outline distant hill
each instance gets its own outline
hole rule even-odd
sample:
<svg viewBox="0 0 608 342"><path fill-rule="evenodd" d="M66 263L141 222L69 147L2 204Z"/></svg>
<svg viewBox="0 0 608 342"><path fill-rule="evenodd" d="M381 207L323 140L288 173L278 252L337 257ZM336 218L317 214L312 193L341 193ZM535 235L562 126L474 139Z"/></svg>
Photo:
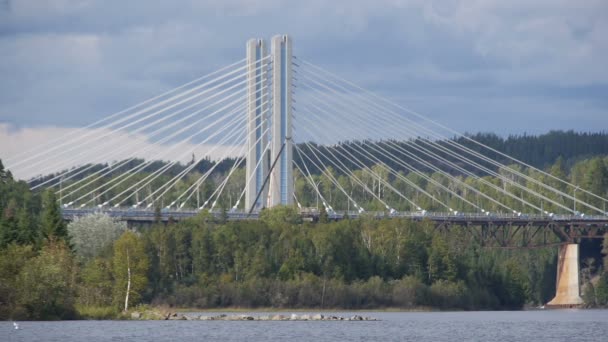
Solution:
<svg viewBox="0 0 608 342"><path fill-rule="evenodd" d="M454 141L505 165L512 164L512 160L495 152L490 151L471 141L467 138L473 139L480 143L540 169L544 169L553 164L560 157L564 160L564 166L568 169L578 161L597 156L608 155L608 133L582 133L571 131L553 131L540 135L514 135L504 138L492 133L479 133L462 137L453 138L449 141L436 141L436 145L430 144L424 139L420 138L407 141L394 142L400 149L405 150L404 154L394 153L398 156L409 155L435 164L438 162L424 153L433 153L473 172L480 172L467 166L462 162L450 156L450 150L461 155L462 151L452 145ZM380 148L395 152L388 144L381 143L376 145L366 142L362 146L360 141L349 141L333 146L322 146L312 145L313 152L306 144L299 144L301 152L307 156L294 152L294 159L300 166L302 160L307 161L320 157L326 166L331 165L331 161L322 156L335 156L350 169L359 169L361 165L356 165L347 158L350 152L368 166L377 164L370 159L376 158L397 170L404 170L402 166L395 162L393 158L381 153ZM433 172L413 158L406 158L409 164L423 171ZM460 172L443 165L443 169L455 174ZM320 173L317 167L309 165L311 173ZM361 146L371 158L362 157ZM492 164L480 162L485 166L492 169L497 169ZM470 159L471 155L463 154ZM476 162L480 159L471 158ZM340 175L340 170L334 170Z"/></svg>
<svg viewBox="0 0 608 342"><path fill-rule="evenodd" d="M543 169L555 162L558 157L563 157L565 168L569 168L577 161L600 155L608 155L608 132L592 133L585 133L570 131L553 131L540 135L514 135L504 138L492 133L479 133L467 136L496 150L511 156L535 167ZM362 144L359 141L341 143L340 148L333 146L328 147L314 145L327 155L333 154L341 159L344 164L351 169L359 169L361 165L356 165L346 158L341 158L345 150L352 151L356 150L354 144ZM507 158L484 149L478 145L463 137L451 139L475 151L480 152L503 164L512 163ZM426 147L419 139L407 142L396 142L407 151L426 160L431 160L410 145L414 144ZM120 167L114 168L110 176L118 174L144 162L140 158L125 163ZM235 159L230 158L219 162L213 173L224 174L233 164ZM193 170L203 174L217 162L205 159L200 161ZM402 166L381 155L372 149L367 148L367 151L395 169L402 170ZM154 161L142 170L146 173L151 173L165 166L168 162ZM174 176L180 173L188 165L178 163L173 166L165 173L170 176ZM106 166L99 163L73 179L80 179ZM316 160L305 144L299 143L299 148L303 153ZM438 154L464 167L464 165L438 150L432 149ZM302 160L309 160L294 151L294 159L300 166ZM313 174L320 174L318 168L308 162L308 167ZM424 171L430 171L419 163L411 162L412 165ZM55 176L49 175L31 184L35 185ZM365 158L360 159L368 166L376 164ZM326 166L331 165L329 161L320 156ZM450 147L446 141L440 141L441 146ZM113 165L120 165L120 161ZM454 175L459 173L453 170Z"/></svg>
<svg viewBox="0 0 608 342"><path fill-rule="evenodd" d="M590 133L582 133L571 131L551 131L548 133L540 135L512 135L506 138L502 138L492 133L478 133L469 137L492 148L539 168L544 168L549 165L554 163L557 158L561 156L565 161L567 166L570 166L579 160L600 155L608 155L608 132ZM471 142L464 138L459 138L455 140L477 151L481 150L480 146ZM497 161L504 163L509 163L505 158L495 155Z"/></svg>

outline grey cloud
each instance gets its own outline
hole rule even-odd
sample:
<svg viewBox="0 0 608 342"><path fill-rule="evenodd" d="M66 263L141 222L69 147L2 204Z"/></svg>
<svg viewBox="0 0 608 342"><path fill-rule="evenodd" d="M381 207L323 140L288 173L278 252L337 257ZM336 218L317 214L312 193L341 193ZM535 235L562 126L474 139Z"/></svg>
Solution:
<svg viewBox="0 0 608 342"><path fill-rule="evenodd" d="M604 0L571 1L566 0L462 1L387 0L383 1L297 1L261 0L199 1L191 0L164 2L141 0L124 1L80 0L12 0L10 13L0 13L0 80L0 121L23 127L42 125L76 126L85 124L244 57L244 42L251 37L268 37L272 34L286 32L294 37L296 54L334 71L338 74L401 102L425 99L411 104L459 128L462 121L467 131L494 130L500 133L575 127L586 131L608 126L607 104L600 98L608 83L608 17ZM560 117L549 125L542 119L533 128L507 122L499 126L482 125L476 112L510 114L514 117ZM584 112L574 124L566 115L575 110ZM453 98L462 106L454 106L447 98ZM454 108L461 108L462 112L454 114Z"/></svg>

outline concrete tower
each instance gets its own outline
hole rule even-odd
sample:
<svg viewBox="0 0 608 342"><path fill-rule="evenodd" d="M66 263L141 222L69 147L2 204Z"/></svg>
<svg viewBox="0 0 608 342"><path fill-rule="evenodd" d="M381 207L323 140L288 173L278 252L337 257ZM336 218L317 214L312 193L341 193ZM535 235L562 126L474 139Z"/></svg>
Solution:
<svg viewBox="0 0 608 342"><path fill-rule="evenodd" d="M269 206L284 205L289 205L293 203L293 191L292 158L293 149L292 132L292 40L286 35L278 35L273 37L271 42L272 64L272 107L271 154L270 159L271 163L277 160L276 164L270 174L270 191Z"/></svg>
<svg viewBox="0 0 608 342"><path fill-rule="evenodd" d="M247 130L248 152L246 160L246 192L245 207L248 211L254 204L257 195L262 191L253 209L260 209L266 205L265 201L267 197L268 185L261 189L268 174L269 168L269 151L263 152L268 142L268 133L267 128L269 115L268 110L269 106L268 87L268 64L266 43L260 39L252 39L247 42L246 49L247 55L246 59L247 65L247 111L248 115Z"/></svg>

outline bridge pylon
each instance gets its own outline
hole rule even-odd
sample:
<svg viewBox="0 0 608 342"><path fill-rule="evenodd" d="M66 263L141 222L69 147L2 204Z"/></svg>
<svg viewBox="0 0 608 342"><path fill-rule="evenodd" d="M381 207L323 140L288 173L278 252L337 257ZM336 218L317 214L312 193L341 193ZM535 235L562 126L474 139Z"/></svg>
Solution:
<svg viewBox="0 0 608 342"><path fill-rule="evenodd" d="M270 174L270 194L268 206L287 205L293 204L293 174L292 161L293 155L292 122L292 39L287 35L277 35L272 38L271 44L272 62L272 123L271 161L276 163Z"/></svg>
<svg viewBox="0 0 608 342"><path fill-rule="evenodd" d="M246 171L247 180L246 189L246 208L256 210L266 207L293 204L293 175L292 162L293 158L292 119L292 42L290 37L286 35L275 35L271 41L271 52L269 67L264 66L268 55L265 42L261 39L252 39L247 42L247 54L248 72L247 76L248 110L248 121L247 132L249 152L247 156ZM269 152L264 152L269 141ZM271 126L269 130L266 130L269 121Z"/></svg>
<svg viewBox="0 0 608 342"><path fill-rule="evenodd" d="M269 94L268 85L269 81L268 72L268 53L265 41L261 39L250 39L246 44L247 82L247 134L248 152L246 160L246 193L245 202L246 208L260 209L265 206L264 200L267 198L268 186L263 183L269 174L269 152L266 148L269 140L267 127L268 123Z"/></svg>
<svg viewBox="0 0 608 342"><path fill-rule="evenodd" d="M571 243L559 246L556 286L556 296L546 305L550 307L576 307L584 304L583 300L580 296L580 282L579 259L579 245L577 244Z"/></svg>

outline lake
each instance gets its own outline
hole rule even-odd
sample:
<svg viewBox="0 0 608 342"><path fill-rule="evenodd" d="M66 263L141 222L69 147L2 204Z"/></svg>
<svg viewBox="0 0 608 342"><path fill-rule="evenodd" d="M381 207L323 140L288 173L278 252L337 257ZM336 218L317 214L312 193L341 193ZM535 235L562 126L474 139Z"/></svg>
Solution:
<svg viewBox="0 0 608 342"><path fill-rule="evenodd" d="M101 341L245 341L467 341L581 341L608 342L608 310L545 310L541 311L486 312L331 312L327 314L348 317L355 314L377 318L382 321L303 321L297 322L281 321L85 321L31 322L18 322L20 330L14 330L12 322L0 322L0 341L14 342L19 341L84 341L88 342ZM268 314L264 312L252 312L256 316ZM205 311L204 316L217 314ZM286 315L290 312L280 312Z"/></svg>

